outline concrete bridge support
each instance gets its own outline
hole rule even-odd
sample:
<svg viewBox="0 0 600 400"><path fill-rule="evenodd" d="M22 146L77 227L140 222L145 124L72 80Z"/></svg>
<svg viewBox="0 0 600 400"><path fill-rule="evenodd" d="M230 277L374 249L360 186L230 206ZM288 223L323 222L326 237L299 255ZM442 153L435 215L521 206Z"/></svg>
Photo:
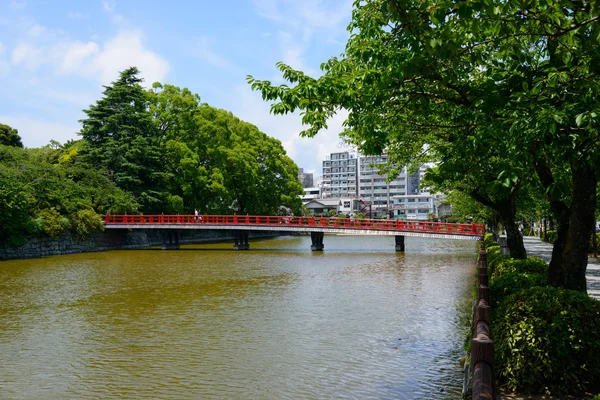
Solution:
<svg viewBox="0 0 600 400"><path fill-rule="evenodd" d="M249 248L249 232L247 231L234 231L234 242L235 240L234 249L237 250L248 250Z"/></svg>
<svg viewBox="0 0 600 400"><path fill-rule="evenodd" d="M311 248L312 251L322 251L324 248L323 240L324 236L324 232L311 232L311 239L312 243Z"/></svg>
<svg viewBox="0 0 600 400"><path fill-rule="evenodd" d="M172 230L162 230L162 242L161 249L166 250L173 250L180 249L179 238L179 232Z"/></svg>
<svg viewBox="0 0 600 400"><path fill-rule="evenodd" d="M398 252L404 252L405 250L405 237L402 235L396 235L395 238L395 250Z"/></svg>

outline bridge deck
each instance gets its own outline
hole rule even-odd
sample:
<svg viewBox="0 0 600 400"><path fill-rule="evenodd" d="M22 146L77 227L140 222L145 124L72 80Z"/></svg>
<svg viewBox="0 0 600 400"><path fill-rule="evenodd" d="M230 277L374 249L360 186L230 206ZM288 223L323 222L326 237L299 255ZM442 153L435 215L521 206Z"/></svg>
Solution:
<svg viewBox="0 0 600 400"><path fill-rule="evenodd" d="M397 235L446 239L469 240L479 240L484 232L484 225L478 224L460 224L419 221L364 219L325 217L297 217L263 216L211 215L205 215L198 217L191 215L105 215L104 224L106 229L167 229L186 230L190 229L240 230L295 232L319 232L337 234L368 235L382 235L393 236Z"/></svg>

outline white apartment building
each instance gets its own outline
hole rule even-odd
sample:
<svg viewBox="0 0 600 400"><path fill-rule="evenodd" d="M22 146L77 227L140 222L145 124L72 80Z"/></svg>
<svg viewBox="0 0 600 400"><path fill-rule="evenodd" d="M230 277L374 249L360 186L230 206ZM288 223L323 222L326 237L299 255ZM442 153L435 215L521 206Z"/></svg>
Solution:
<svg viewBox="0 0 600 400"><path fill-rule="evenodd" d="M377 167L388 162L388 158L385 154L378 156L366 156L348 152L330 153L323 162L323 171L321 187L321 198L326 199L342 199L351 198L359 200L355 203L352 211L374 216L388 215L394 218L409 219L427 219L429 214L436 212L436 198L428 192L421 190L420 183L429 165L422 165L418 170L410 175L406 166L390 183L386 182L387 175L380 175Z"/></svg>
<svg viewBox="0 0 600 400"><path fill-rule="evenodd" d="M357 158L356 154L348 152L341 152L337 153L332 153L323 161L322 188L322 198L332 198L355 197L358 195L357 188Z"/></svg>
<svg viewBox="0 0 600 400"><path fill-rule="evenodd" d="M370 204L370 212L376 215L383 215L388 214L392 210L393 196L406 194L406 169L404 168L399 175L389 182L386 182L387 175L383 175L379 174L378 169L379 165L389 162L386 154L379 156L359 156L359 197Z"/></svg>

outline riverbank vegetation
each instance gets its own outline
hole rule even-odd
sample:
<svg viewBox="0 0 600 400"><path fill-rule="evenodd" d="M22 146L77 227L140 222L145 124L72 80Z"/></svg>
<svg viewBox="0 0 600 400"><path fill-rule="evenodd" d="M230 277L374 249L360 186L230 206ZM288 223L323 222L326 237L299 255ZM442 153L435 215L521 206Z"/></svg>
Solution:
<svg viewBox="0 0 600 400"><path fill-rule="evenodd" d="M187 89L155 83L150 90L143 89L137 68L129 68L121 73L117 80L105 88L102 98L85 111L87 117L82 120L81 139L63 144L53 142L44 148L24 149L17 130L6 125L0 125L0 241L21 244L26 236L43 234L55 237L69 229L80 239L102 229L99 215L110 213L183 213L192 214L196 209L203 213L227 214L242 213L274 215L280 206L288 207L298 215L301 208L302 187L297 178L297 167L287 155L281 143L226 111L211 107Z"/></svg>
<svg viewBox="0 0 600 400"><path fill-rule="evenodd" d="M600 357L594 356L600 353L600 302L578 291L548 286L546 280L548 267L544 261L534 256L520 261L500 254L500 247L487 234L485 244L488 255L488 272L490 276L490 297L492 309L492 326L495 348L495 358L497 377L504 387L512 391L578 395L591 391L597 393L600 389Z"/></svg>

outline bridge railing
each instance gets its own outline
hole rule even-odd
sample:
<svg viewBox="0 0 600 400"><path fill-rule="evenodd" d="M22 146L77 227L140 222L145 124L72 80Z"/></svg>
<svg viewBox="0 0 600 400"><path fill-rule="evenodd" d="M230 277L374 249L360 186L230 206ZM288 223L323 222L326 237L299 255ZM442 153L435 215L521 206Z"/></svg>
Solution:
<svg viewBox="0 0 600 400"><path fill-rule="evenodd" d="M286 225L291 227L300 226L317 226L352 229L395 230L447 234L474 235L481 236L484 232L484 224L468 224L446 223L417 220L397 220L375 219L345 218L318 216L264 216L242 215L156 215L113 215L107 214L104 218L104 224L143 225L203 224L216 225L246 225L277 226Z"/></svg>

